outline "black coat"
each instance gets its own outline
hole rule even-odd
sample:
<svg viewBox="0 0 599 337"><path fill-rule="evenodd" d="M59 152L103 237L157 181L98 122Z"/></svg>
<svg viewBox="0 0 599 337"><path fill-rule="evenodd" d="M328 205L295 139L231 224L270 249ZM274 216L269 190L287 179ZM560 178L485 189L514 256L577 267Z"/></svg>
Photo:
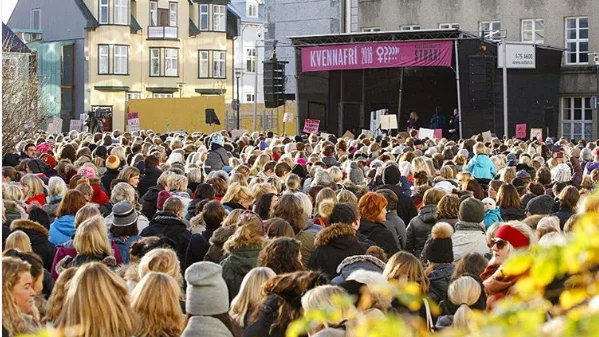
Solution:
<svg viewBox="0 0 599 337"><path fill-rule="evenodd" d="M524 219L526 217L525 214L525 210L522 208L511 207L513 208L500 208L500 210L501 216L504 221L511 221L516 220L520 221Z"/></svg>
<svg viewBox="0 0 599 337"><path fill-rule="evenodd" d="M208 251L210 247L210 240L215 230L213 229L207 229L201 233L195 234L191 236L190 242L186 252L185 259L185 268L190 266L196 262L203 261L205 256Z"/></svg>
<svg viewBox="0 0 599 337"><path fill-rule="evenodd" d="M369 245L362 242L357 238L355 229L348 225L338 224L334 224L324 229L317 234L314 244L315 248L311 253L309 261L307 265L307 269L316 271L320 271L327 275L328 279L330 280L337 275L336 270L339 264L347 257L357 255L364 255Z"/></svg>
<svg viewBox="0 0 599 337"><path fill-rule="evenodd" d="M572 210L565 207L560 207L558 211L550 215L558 217L560 221L560 227L563 231L565 223L570 219L570 217L574 214Z"/></svg>
<svg viewBox="0 0 599 337"><path fill-rule="evenodd" d="M19 226L15 226L19 223L12 222L11 231L20 230L27 234L31 242L32 251L40 256L43 262L44 268L47 270L51 270L52 264L56 251L56 247L52 243L48 241L49 235L49 231L40 224L33 222L26 222Z"/></svg>
<svg viewBox="0 0 599 337"><path fill-rule="evenodd" d="M415 256L420 259L421 253L430 234L432 229L436 222L436 205L425 205L420 208L419 215L411 220L406 230L406 250Z"/></svg>
<svg viewBox="0 0 599 337"><path fill-rule="evenodd" d="M403 193L402 192L402 186L396 185L381 185L374 190L384 189L388 189L394 192L398 198L397 212L399 217L403 220L405 224L408 224L412 219L418 215L418 212L416 208L413 199Z"/></svg>
<svg viewBox="0 0 599 337"><path fill-rule="evenodd" d="M192 199L189 204L187 209L186 220L190 220L197 215L196 208L199 203L205 199Z"/></svg>
<svg viewBox="0 0 599 337"><path fill-rule="evenodd" d="M447 293L449 285L451 281L451 276L455 268L453 264L438 264L428 276L430 284L429 293L429 297L435 301L436 303L440 303L447 300Z"/></svg>
<svg viewBox="0 0 599 337"><path fill-rule="evenodd" d="M281 298L274 295L269 295L259 309L259 315L257 321L246 327L243 332L243 337L254 337L258 336L263 337L285 337L286 326L275 328L271 328L271 326L277 319Z"/></svg>
<svg viewBox="0 0 599 337"><path fill-rule="evenodd" d="M139 180L138 189L139 195L144 195L152 187L157 185L157 181L162 172L159 168L145 168L143 176Z"/></svg>
<svg viewBox="0 0 599 337"><path fill-rule="evenodd" d="M114 170L112 170L108 169L101 178L101 183L104 190L109 197L110 197L111 190L110 186L112 181L118 177L119 171L118 169Z"/></svg>
<svg viewBox="0 0 599 337"><path fill-rule="evenodd" d="M157 211L157 204L158 194L165 189L161 185L157 185L152 187L141 197L140 202L142 206L141 212L150 220L153 218Z"/></svg>
<svg viewBox="0 0 599 337"><path fill-rule="evenodd" d="M149 226L144 229L140 234L142 237L157 236L166 237L174 242L176 246L176 251L180 262L181 261L185 261L185 256L191 237L191 232L186 227L185 223L173 214L168 212L158 212L150 222Z"/></svg>
<svg viewBox="0 0 599 337"><path fill-rule="evenodd" d="M364 236L367 239L374 242L378 246L380 247L390 256L394 254L399 251L399 247L395 240L393 235L383 224L379 223L372 223L367 221L366 219L362 218L360 222L360 226L358 232Z"/></svg>

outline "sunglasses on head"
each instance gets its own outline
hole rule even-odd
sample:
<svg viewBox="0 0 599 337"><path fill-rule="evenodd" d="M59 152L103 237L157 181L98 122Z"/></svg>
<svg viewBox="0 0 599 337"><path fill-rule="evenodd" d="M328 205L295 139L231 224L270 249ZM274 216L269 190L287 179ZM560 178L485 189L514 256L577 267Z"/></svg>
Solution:
<svg viewBox="0 0 599 337"><path fill-rule="evenodd" d="M498 249L501 250L506 246L508 242L504 240L500 239L494 239L493 238L491 247L496 246L497 246Z"/></svg>

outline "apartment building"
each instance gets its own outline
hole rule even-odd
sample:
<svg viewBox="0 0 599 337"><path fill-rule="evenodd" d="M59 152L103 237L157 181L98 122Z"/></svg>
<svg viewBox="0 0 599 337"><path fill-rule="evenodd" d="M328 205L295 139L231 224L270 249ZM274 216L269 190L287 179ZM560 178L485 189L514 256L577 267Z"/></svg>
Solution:
<svg viewBox="0 0 599 337"><path fill-rule="evenodd" d="M559 111L559 135L572 139L596 139L599 135L597 110L591 108L591 97L598 92L597 72L593 60L587 53L599 52L599 1L591 0L538 0L534 1L508 0L497 1L491 0L474 1L470 0L443 1L435 0L413 0L407 1L385 0L359 0L359 25L361 31L385 31L439 29L454 28L498 41L504 36L509 41L513 41L550 46L564 50L560 75L559 106L554 110Z"/></svg>
<svg viewBox="0 0 599 337"><path fill-rule="evenodd" d="M19 0L7 25L29 39L29 45L37 54L40 66L38 72L49 84L45 98L58 106L60 116L65 122L63 129L67 127L69 119L79 119L79 114L102 107L112 112L112 120L107 123L106 128L125 129L125 103L131 99L178 97L191 97L201 95L224 95L227 101L232 99L234 76L234 59L233 38L238 35L239 17L229 6L228 0L52 0Z"/></svg>

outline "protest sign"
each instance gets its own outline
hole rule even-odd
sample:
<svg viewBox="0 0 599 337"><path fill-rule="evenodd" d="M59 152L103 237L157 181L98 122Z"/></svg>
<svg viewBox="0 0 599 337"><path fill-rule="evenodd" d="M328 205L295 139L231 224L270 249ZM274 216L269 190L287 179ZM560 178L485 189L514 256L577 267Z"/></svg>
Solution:
<svg viewBox="0 0 599 337"><path fill-rule="evenodd" d="M443 137L443 130L441 129L434 129L434 138L437 139L442 139Z"/></svg>
<svg viewBox="0 0 599 337"><path fill-rule="evenodd" d="M291 122L293 122L293 115L292 113L286 112L285 114L284 112L283 121L284 123Z"/></svg>
<svg viewBox="0 0 599 337"><path fill-rule="evenodd" d="M128 130L131 132L140 130L140 124L139 117L137 112L127 113L127 122Z"/></svg>
<svg viewBox="0 0 599 337"><path fill-rule="evenodd" d="M485 143L491 142L492 140L492 135L490 131L486 131L482 133L483 141Z"/></svg>
<svg viewBox="0 0 599 337"><path fill-rule="evenodd" d="M319 128L320 120L314 119L305 119L304 124L303 132L313 134L318 133Z"/></svg>
<svg viewBox="0 0 599 337"><path fill-rule="evenodd" d="M69 129L71 131L76 131L81 132L83 123L82 122L81 120L70 120L70 124Z"/></svg>
<svg viewBox="0 0 599 337"><path fill-rule="evenodd" d="M537 139L540 141L544 140L543 139L543 129L541 128L531 128L530 133L530 140L534 140Z"/></svg>
<svg viewBox="0 0 599 337"><path fill-rule="evenodd" d="M236 139L240 137L245 133L249 131L246 129L234 129L230 131L233 139Z"/></svg>
<svg viewBox="0 0 599 337"><path fill-rule="evenodd" d="M410 136L409 133L409 132L404 131L400 131L398 135L400 139L406 139Z"/></svg>
<svg viewBox="0 0 599 337"><path fill-rule="evenodd" d="M349 130L345 132L342 137L343 138L355 139L355 135L351 132Z"/></svg>
<svg viewBox="0 0 599 337"><path fill-rule="evenodd" d="M527 133L526 131L527 125L524 123L520 124L516 124L516 138L521 138L519 139L526 138Z"/></svg>
<svg viewBox="0 0 599 337"><path fill-rule="evenodd" d="M381 125L380 125L382 130L391 130L396 129L398 128L397 123L397 116L395 115L382 115L381 118Z"/></svg>
<svg viewBox="0 0 599 337"><path fill-rule="evenodd" d="M361 133L361 135L365 135L367 138L371 138L373 137L373 133L372 131L367 129L363 129Z"/></svg>
<svg viewBox="0 0 599 337"><path fill-rule="evenodd" d="M435 134L435 130L434 129L420 128L419 131L418 138L421 139L429 138L430 139L434 139Z"/></svg>

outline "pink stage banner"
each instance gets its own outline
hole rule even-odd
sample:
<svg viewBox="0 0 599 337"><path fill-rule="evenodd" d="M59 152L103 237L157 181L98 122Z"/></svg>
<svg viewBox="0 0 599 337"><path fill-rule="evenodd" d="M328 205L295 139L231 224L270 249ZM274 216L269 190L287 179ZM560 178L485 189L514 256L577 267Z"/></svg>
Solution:
<svg viewBox="0 0 599 337"><path fill-rule="evenodd" d="M412 41L410 42L378 42L354 44L334 45L311 47L305 47L301 49L302 65L302 71L307 72L337 70L348 70L378 68L431 66L451 66L452 58L452 41Z"/></svg>

